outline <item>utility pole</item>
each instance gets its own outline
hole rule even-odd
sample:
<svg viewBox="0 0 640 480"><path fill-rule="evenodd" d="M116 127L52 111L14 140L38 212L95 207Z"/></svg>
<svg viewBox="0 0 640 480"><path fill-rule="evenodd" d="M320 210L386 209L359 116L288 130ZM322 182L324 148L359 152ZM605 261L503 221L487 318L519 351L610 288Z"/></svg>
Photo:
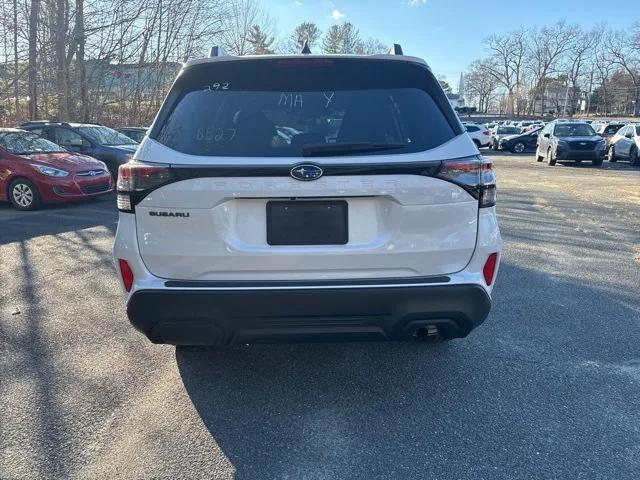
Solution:
<svg viewBox="0 0 640 480"><path fill-rule="evenodd" d="M567 74L566 81L566 89L564 102L563 111L563 116L566 116L567 114L567 106L569 94L569 88L570 86L569 81L569 77Z"/></svg>
<svg viewBox="0 0 640 480"><path fill-rule="evenodd" d="M592 68L590 75L589 88L589 89L587 97L586 114L587 119L588 118L590 113L591 103L592 92L593 82L594 72Z"/></svg>

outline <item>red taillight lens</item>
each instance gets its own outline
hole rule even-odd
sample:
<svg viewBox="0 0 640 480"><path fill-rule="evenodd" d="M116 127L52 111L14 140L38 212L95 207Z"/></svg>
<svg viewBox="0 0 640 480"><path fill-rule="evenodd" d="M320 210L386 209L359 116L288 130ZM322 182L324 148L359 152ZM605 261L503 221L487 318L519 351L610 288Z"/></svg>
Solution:
<svg viewBox="0 0 640 480"><path fill-rule="evenodd" d="M490 131L486 130L482 132L484 133L483 134L487 136L490 136L491 135Z"/></svg>
<svg viewBox="0 0 640 480"><path fill-rule="evenodd" d="M141 163L133 161L122 165L119 167L117 187L119 192L132 192L148 190L164 183L171 179L171 172L168 166L159 166Z"/></svg>
<svg viewBox="0 0 640 480"><path fill-rule="evenodd" d="M495 187L495 174L493 168L493 163L491 160L481 156L477 156L443 162L437 175L438 177L459 185L473 196L478 199L480 208L489 207L495 205L496 192Z"/></svg>
<svg viewBox="0 0 640 480"><path fill-rule="evenodd" d="M497 263L498 253L491 253L488 257L483 268L483 275L486 283L489 287L491 285L494 279L495 270Z"/></svg>
<svg viewBox="0 0 640 480"><path fill-rule="evenodd" d="M118 261L122 280L126 291L130 292L133 284L134 278L133 272L127 262L123 259L119 259Z"/></svg>
<svg viewBox="0 0 640 480"><path fill-rule="evenodd" d="M132 199L132 194L144 194L155 188L170 182L172 178L172 172L170 168L164 165L155 165L142 163L135 161L131 161L119 167L117 184L118 198L118 208L122 211L131 212L135 203Z"/></svg>

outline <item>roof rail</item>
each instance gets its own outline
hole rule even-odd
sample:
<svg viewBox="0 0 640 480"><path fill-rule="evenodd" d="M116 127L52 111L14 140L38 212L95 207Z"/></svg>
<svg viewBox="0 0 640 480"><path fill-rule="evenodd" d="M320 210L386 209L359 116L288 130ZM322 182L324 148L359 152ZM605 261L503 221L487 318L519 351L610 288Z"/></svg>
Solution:
<svg viewBox="0 0 640 480"><path fill-rule="evenodd" d="M305 40L301 51L300 53L306 55L313 53L311 51L307 40Z"/></svg>
<svg viewBox="0 0 640 480"><path fill-rule="evenodd" d="M389 53L391 55L403 55L403 51L401 46L400 44L394 43L392 47L390 48Z"/></svg>
<svg viewBox="0 0 640 480"><path fill-rule="evenodd" d="M219 46L212 46L210 50L209 57L227 56L227 53Z"/></svg>

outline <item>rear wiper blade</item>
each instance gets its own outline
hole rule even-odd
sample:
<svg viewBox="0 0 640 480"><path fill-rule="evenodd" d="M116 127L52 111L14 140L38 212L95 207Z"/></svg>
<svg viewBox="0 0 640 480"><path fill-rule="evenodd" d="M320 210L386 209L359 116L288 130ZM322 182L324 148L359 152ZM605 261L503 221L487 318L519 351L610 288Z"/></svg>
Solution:
<svg viewBox="0 0 640 480"><path fill-rule="evenodd" d="M302 156L306 157L325 156L336 156L354 153L363 153L386 150L399 149L409 146L406 144L380 143L371 143L361 142L359 143L341 143L327 144L307 145L302 148Z"/></svg>

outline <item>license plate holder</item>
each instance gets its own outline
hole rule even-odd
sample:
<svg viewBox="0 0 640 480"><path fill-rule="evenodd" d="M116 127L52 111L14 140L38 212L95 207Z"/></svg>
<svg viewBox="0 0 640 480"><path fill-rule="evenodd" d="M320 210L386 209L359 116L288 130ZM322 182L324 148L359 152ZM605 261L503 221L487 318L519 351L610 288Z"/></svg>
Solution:
<svg viewBox="0 0 640 480"><path fill-rule="evenodd" d="M348 203L343 200L292 200L290 201L267 201L266 208L267 244L274 246L303 246L326 245L345 245L348 241Z"/></svg>

